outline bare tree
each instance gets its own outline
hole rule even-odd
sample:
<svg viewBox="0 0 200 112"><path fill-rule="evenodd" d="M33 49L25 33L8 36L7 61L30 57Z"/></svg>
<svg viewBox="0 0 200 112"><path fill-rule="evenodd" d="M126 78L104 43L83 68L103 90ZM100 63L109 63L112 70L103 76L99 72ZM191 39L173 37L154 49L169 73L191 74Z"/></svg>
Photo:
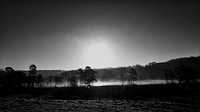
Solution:
<svg viewBox="0 0 200 112"><path fill-rule="evenodd" d="M134 81L138 80L137 79L137 74L136 70L132 67L131 66L129 73L130 78L131 80L131 84L134 85Z"/></svg>
<svg viewBox="0 0 200 112"><path fill-rule="evenodd" d="M81 68L77 70L77 75L79 76L80 86L83 86L85 78L85 75L83 70L81 69L83 68Z"/></svg>
<svg viewBox="0 0 200 112"><path fill-rule="evenodd" d="M52 87L51 86L51 84L54 80L54 76L49 76L47 79L48 86Z"/></svg>
<svg viewBox="0 0 200 112"><path fill-rule="evenodd" d="M165 77L166 83L175 83L175 82L178 78L174 73L172 70L165 69L163 70Z"/></svg>
<svg viewBox="0 0 200 112"><path fill-rule="evenodd" d="M126 76L128 76L128 72L127 68L123 67L118 68L118 71L117 71L120 75L120 79L122 83L122 87L123 86L125 82L126 82L128 77Z"/></svg>
<svg viewBox="0 0 200 112"><path fill-rule="evenodd" d="M71 71L69 71L67 75L68 75L67 81L68 81L71 87L77 87L77 81L78 83L77 75L77 71L73 70Z"/></svg>
<svg viewBox="0 0 200 112"><path fill-rule="evenodd" d="M56 88L56 85L61 83L62 81L62 77L57 75L57 76L54 77L55 86Z"/></svg>

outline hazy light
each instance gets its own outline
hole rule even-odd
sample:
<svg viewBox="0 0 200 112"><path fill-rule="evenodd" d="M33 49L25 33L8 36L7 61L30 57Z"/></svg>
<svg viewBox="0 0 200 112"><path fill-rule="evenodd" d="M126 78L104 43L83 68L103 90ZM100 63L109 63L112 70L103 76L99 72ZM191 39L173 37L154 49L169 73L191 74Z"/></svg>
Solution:
<svg viewBox="0 0 200 112"><path fill-rule="evenodd" d="M160 80L162 79L158 80L139 80L134 82L134 84L139 85L143 85L158 84L166 84L166 80ZM92 84L95 86L103 86L118 85L122 85L122 82L120 81L98 81ZM125 80L124 85L129 85L130 83L126 81Z"/></svg>
<svg viewBox="0 0 200 112"><path fill-rule="evenodd" d="M109 86L118 85L122 85L122 82L120 81L116 81L110 80L112 81L101 81L97 80L99 81L92 83L92 86ZM166 84L166 80L137 80L139 81L135 81L134 84L139 85L143 85L158 84ZM69 87L69 83L68 82L64 82L60 84L57 84L56 86L59 87ZM53 83L44 84L45 87L55 87L55 85L55 83L51 82ZM124 85L128 85L130 84L126 81L125 80ZM80 83L77 84L80 85Z"/></svg>
<svg viewBox="0 0 200 112"><path fill-rule="evenodd" d="M92 40L86 44L84 48L84 52L83 55L84 59L83 59L85 64L90 66L94 68L95 66L95 68L108 67L115 65L115 58L114 54L112 50L109 42L103 39L98 39L100 38L93 40Z"/></svg>

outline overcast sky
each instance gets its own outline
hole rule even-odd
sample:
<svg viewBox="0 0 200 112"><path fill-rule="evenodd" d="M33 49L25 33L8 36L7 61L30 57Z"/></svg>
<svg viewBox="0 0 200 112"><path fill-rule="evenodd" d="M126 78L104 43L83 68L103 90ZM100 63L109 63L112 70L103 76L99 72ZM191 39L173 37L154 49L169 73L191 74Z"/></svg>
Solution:
<svg viewBox="0 0 200 112"><path fill-rule="evenodd" d="M200 56L200 3L186 1L182 2L178 1L174 2L142 1L125 1L105 0L101 1L93 0L89 1L85 0L75 1L47 1L45 0L41 1L31 1L1 2L0 37L0 68L4 68L10 66L18 70L27 70L31 64L36 64L38 69L62 69L66 70L82 68L88 65L94 68L99 68L125 66L139 64L144 65L154 61L157 62L162 62L176 58L190 56Z"/></svg>

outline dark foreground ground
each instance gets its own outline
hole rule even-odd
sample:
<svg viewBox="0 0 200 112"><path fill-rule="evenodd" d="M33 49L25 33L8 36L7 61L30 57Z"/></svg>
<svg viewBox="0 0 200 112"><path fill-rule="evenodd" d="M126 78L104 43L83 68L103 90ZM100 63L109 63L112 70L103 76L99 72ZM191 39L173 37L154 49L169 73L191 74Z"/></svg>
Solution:
<svg viewBox="0 0 200 112"><path fill-rule="evenodd" d="M139 102L131 101L128 102L124 100L118 100L114 101L107 99L101 100L100 102L97 100L45 100L34 98L24 98L24 96L13 96L11 97L1 98L0 111L3 112L72 112L90 112L88 111L97 112L121 112L119 111L128 112L198 112L200 111L200 107L188 104L184 104L178 103L171 104L170 102L164 101L159 101L156 103L152 100L142 101L144 102L138 101Z"/></svg>
<svg viewBox="0 0 200 112"><path fill-rule="evenodd" d="M90 112L88 111L97 112L121 112L119 111L128 112L200 112L200 98L199 85L188 86L172 85L147 85L145 86L114 86L98 87L94 87L90 89L82 88L40 88L34 89L26 88L18 89L14 88L7 90L2 90L0 100L0 112L72 112Z"/></svg>

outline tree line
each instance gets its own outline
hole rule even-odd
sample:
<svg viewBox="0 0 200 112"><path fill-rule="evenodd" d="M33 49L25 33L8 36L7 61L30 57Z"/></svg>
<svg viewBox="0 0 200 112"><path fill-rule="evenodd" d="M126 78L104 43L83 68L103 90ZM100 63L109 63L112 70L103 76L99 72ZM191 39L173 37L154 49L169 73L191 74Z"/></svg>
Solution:
<svg viewBox="0 0 200 112"><path fill-rule="evenodd" d="M43 78L42 74L37 74L36 65L32 64L29 68L29 72L27 76L26 73L25 73L21 71L17 71L15 70L11 67L6 67L4 71L0 71L0 86L3 87L9 87L7 88L14 87L40 87L42 82L43 82Z"/></svg>
<svg viewBox="0 0 200 112"><path fill-rule="evenodd" d="M33 88L36 87L41 87L45 85L46 84L52 83L54 82L56 88L57 83L58 84L64 82L64 81L69 83L69 86L73 87L77 87L78 82L83 85L84 83L87 87L91 87L91 83L97 81L96 78L96 73L90 66L86 66L84 70L82 69L75 70L71 71L67 71L55 76L50 76L47 78L45 78L41 75L43 74L37 74L37 69L36 65L32 64L29 68L28 75L25 73L21 71L17 71L15 70L11 67L6 67L5 70L1 70L0 73L0 87L29 87Z"/></svg>
<svg viewBox="0 0 200 112"><path fill-rule="evenodd" d="M29 66L29 70L27 74L22 71L17 71L15 70L11 67L6 67L4 71L1 70L0 73L0 87L28 87L32 88L39 87L58 87L56 86L60 84L67 83L68 88L69 87L80 87L85 86L89 88L92 86L93 82L97 82L97 76L98 72L97 72L90 67L91 66L86 66L85 69L79 68L81 69L66 71L54 76L52 75L48 77L43 77L43 75L41 74L37 74L37 69L36 65L33 64ZM128 75L125 71L128 69L122 68L122 71L116 71L121 73L120 78L122 82L122 86L127 79L129 80L129 84L134 84L134 81L137 80L137 74L134 68L128 68L130 69ZM109 75L113 76L111 74L107 74L109 77Z"/></svg>
<svg viewBox="0 0 200 112"><path fill-rule="evenodd" d="M166 62L159 63L153 62L148 64L144 66L140 65L136 65L125 67L110 68L100 69L93 69L92 70L90 66L86 66L83 70L82 68L76 70L64 71L63 72L59 71L61 73L46 77L45 74L38 74L37 67L33 64L29 66L29 71L27 72L14 70L12 67L7 67L3 70L0 70L0 87L48 87L57 86L60 84L67 83L67 86L73 87L82 86L86 86L91 87L92 83L98 80L99 81L107 81L114 80L121 81L121 82L123 86L126 81L130 84L134 84L134 81L138 80L155 79L162 79L166 80L167 83L175 83L177 82L181 84L185 83L189 83L198 82L200 77L200 56L196 57L194 57L174 59Z"/></svg>

